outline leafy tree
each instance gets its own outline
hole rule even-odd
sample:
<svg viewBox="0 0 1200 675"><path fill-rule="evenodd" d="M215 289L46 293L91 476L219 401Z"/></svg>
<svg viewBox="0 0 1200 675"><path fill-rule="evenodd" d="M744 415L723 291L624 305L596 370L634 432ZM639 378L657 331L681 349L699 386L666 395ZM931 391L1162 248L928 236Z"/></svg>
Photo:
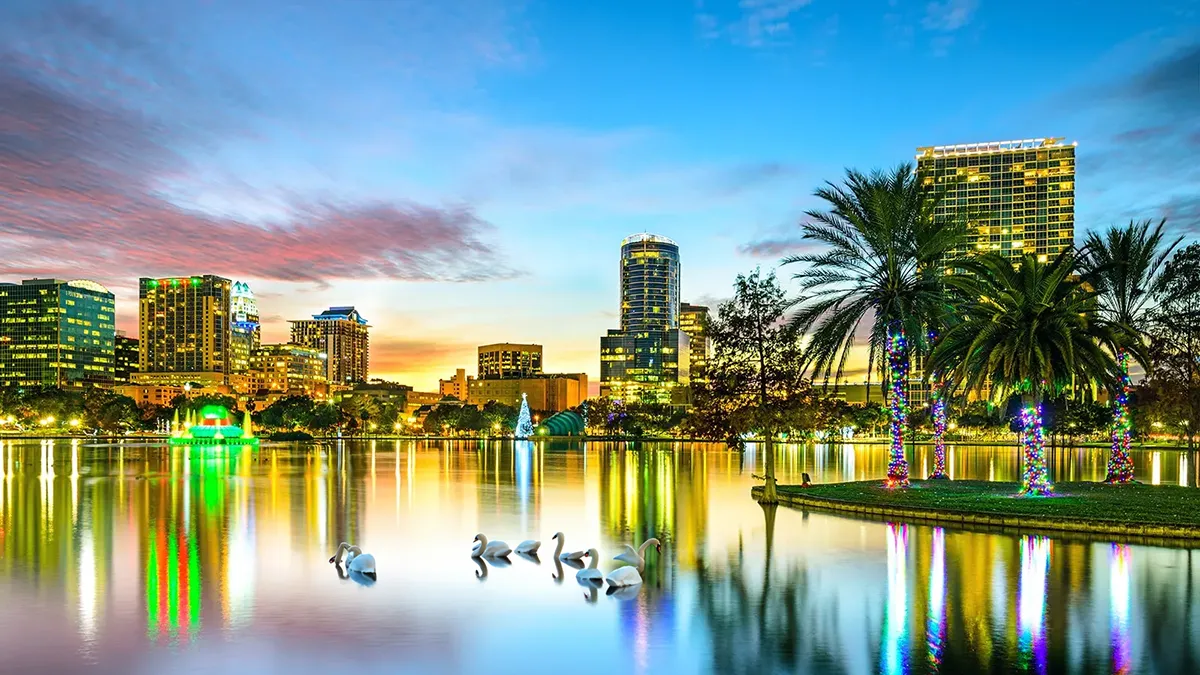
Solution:
<svg viewBox="0 0 1200 675"><path fill-rule="evenodd" d="M708 325L713 354L708 362L707 382L699 384L696 391L697 415L707 415L713 420L728 424L731 435L746 430L759 431L765 440L765 485L760 502L777 503L774 457L772 442L782 423L783 404L805 386L801 364L800 334L798 325L787 321L786 314L793 304L786 296L773 273L765 276L757 269L748 276L738 275L734 285L734 298L719 305L717 316ZM707 430L715 428L713 422L703 422L692 428Z"/></svg>
<svg viewBox="0 0 1200 675"><path fill-rule="evenodd" d="M1133 386L1127 373L1130 355L1136 358L1146 370L1150 370L1145 348L1151 321L1152 299L1167 278L1163 273L1165 264L1172 251L1181 241L1181 236L1169 242L1163 232L1165 219L1152 228L1151 221L1133 222L1124 227L1112 227L1103 234L1095 232L1089 234L1083 248L1081 263L1083 276L1097 291L1098 309L1107 320L1123 329L1119 334L1117 362L1121 370L1121 388L1114 400L1114 412L1111 426L1112 446L1105 482L1122 483L1133 481L1133 463L1129 453L1132 428L1128 398Z"/></svg>
<svg viewBox="0 0 1200 675"><path fill-rule="evenodd" d="M949 329L931 355L930 368L949 373L967 389L980 391L990 385L994 396L1021 395L1025 451L1025 472L1022 494L1049 494L1051 488L1045 458L1041 403L1073 385L1096 382L1110 388L1116 384L1119 370L1109 349L1118 342L1118 329L1098 314L1095 293L1075 276L1075 255L1066 250L1049 263L1040 263L1034 255L1025 255L1017 265L999 254L989 253L959 262L968 273L951 275L949 281L961 295L956 309L965 320Z"/></svg>
<svg viewBox="0 0 1200 675"><path fill-rule="evenodd" d="M129 397L115 394L108 397L97 409L92 420L97 428L107 431L125 431L140 426L141 418L141 412L135 400Z"/></svg>
<svg viewBox="0 0 1200 675"><path fill-rule="evenodd" d="M803 364L812 369L813 379L840 381L861 324L869 322L868 378L877 366L890 383L892 454L889 464L888 485L908 485L908 466L903 453L908 411L907 386L912 354L926 351L929 330L940 325L947 311L943 272L957 247L966 240L965 218L938 216L937 211L946 189L928 184L906 163L889 172L877 171L868 175L849 169L843 186L829 183L815 194L828 204L828 210L806 212L811 221L802 226L804 238L828 246L828 250L786 258L782 264L802 264L807 267L794 276L803 284L802 305L793 322L796 330L812 334Z"/></svg>
<svg viewBox="0 0 1200 675"><path fill-rule="evenodd" d="M1164 423L1177 427L1187 439L1189 448L1195 449L1195 437L1200 428L1200 244L1192 244L1178 251L1164 267L1162 281L1155 294L1156 305L1151 314L1149 332L1151 359L1155 367L1147 384L1159 393Z"/></svg>
<svg viewBox="0 0 1200 675"><path fill-rule="evenodd" d="M311 427L315 403L310 397L302 395L294 395L279 399L262 411L260 415L260 424L268 427L290 429L307 428Z"/></svg>

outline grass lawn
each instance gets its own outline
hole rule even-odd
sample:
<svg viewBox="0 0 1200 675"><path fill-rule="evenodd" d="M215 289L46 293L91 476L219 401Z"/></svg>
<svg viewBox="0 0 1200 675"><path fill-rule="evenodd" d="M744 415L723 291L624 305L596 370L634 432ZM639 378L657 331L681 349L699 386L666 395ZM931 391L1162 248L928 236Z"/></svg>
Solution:
<svg viewBox="0 0 1200 675"><path fill-rule="evenodd" d="M1154 486L1142 484L1112 485L1090 482L1067 482L1054 484L1054 497L1018 497L1019 483L955 480L914 480L908 489L887 489L880 480L869 481L815 485L811 487L779 486L780 495L794 495L802 498L875 507L896 508L1001 517L1026 517L1045 520L1108 522L1126 525L1164 525L1178 527L1200 527L1200 489L1171 486Z"/></svg>

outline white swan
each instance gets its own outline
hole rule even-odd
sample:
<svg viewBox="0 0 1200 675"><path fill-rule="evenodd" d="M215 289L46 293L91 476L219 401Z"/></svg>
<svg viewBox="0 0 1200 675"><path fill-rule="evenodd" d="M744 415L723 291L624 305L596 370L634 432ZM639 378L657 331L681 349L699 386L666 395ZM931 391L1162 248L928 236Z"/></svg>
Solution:
<svg viewBox="0 0 1200 675"><path fill-rule="evenodd" d="M473 550L472 557L502 558L508 556L512 551L504 541L495 541L489 542L485 535L481 534L477 534L474 541L478 543Z"/></svg>
<svg viewBox="0 0 1200 675"><path fill-rule="evenodd" d="M577 551L564 553L563 551L565 544L565 535L561 532L557 532L553 538L559 540L555 552L555 557L564 561L574 561L581 560L587 553L584 551Z"/></svg>
<svg viewBox="0 0 1200 675"><path fill-rule="evenodd" d="M609 573L605 580L613 587L627 587L641 584L643 580L637 568L633 566L623 566Z"/></svg>
<svg viewBox="0 0 1200 675"><path fill-rule="evenodd" d="M657 552L661 553L661 543L655 538L650 538L645 541L638 550L633 549L630 545L626 544L624 552L614 557L614 560L624 562L635 567L639 572L644 570L645 562L645 552L650 545L654 545Z"/></svg>
<svg viewBox="0 0 1200 675"><path fill-rule="evenodd" d="M376 564L373 555L363 553L359 547L351 545L346 542L341 542L335 554L329 559L329 563L338 563L340 557L345 553L344 561L348 571L360 573L372 579L376 579Z"/></svg>
<svg viewBox="0 0 1200 675"><path fill-rule="evenodd" d="M599 555L596 549L591 549L584 555L590 558L590 562L588 567L577 572L576 577L579 582L587 582L602 583L604 578L602 574L597 568Z"/></svg>
<svg viewBox="0 0 1200 675"><path fill-rule="evenodd" d="M536 556L541 544L541 541L530 540L526 540L517 545L515 552L519 554L527 554Z"/></svg>

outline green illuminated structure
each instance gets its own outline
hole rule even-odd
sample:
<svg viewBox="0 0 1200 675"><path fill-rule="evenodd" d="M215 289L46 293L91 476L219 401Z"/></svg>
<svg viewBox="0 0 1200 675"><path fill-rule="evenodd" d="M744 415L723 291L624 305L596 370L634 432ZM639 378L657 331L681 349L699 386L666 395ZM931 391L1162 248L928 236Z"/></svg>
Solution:
<svg viewBox="0 0 1200 675"><path fill-rule="evenodd" d="M221 406L209 405L202 408L194 419L192 411L187 412L184 422L180 425L177 413L172 425L172 432L169 441L169 445L214 446L257 446L260 440L252 434L252 424L249 411L245 413L243 426L238 426L230 422L228 410Z"/></svg>

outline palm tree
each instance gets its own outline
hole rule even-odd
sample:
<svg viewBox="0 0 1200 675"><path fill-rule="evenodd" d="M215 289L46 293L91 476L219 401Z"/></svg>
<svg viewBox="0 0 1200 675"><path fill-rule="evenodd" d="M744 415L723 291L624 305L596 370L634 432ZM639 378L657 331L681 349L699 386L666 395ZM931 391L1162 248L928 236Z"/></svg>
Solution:
<svg viewBox="0 0 1200 675"><path fill-rule="evenodd" d="M947 281L961 296L955 309L964 320L949 329L936 346L930 359L930 369L948 373L967 390L981 391L987 385L998 398L1018 393L1022 398L1022 421L1025 467L1022 494L1047 495L1051 489L1044 453L1045 448L1040 405L1047 396L1082 382L1098 382L1112 388L1119 370L1110 350L1121 339L1121 329L1099 314L1095 292L1074 274L1077 259L1073 251L1064 251L1047 264L1028 254L1017 263L993 252L959 262L967 274L953 274Z"/></svg>
<svg viewBox="0 0 1200 675"><path fill-rule="evenodd" d="M1121 387L1115 398L1112 431L1112 446L1105 483L1125 483L1133 480L1133 464L1129 454L1131 439L1131 419L1128 403L1128 395L1132 387L1128 374L1128 364L1132 353L1147 371L1150 365L1144 357L1145 334L1150 320L1151 297L1162 285L1163 277L1161 273L1171 253L1182 240L1182 236L1168 242L1163 233L1165 218L1152 228L1152 221L1131 222L1125 227L1112 227L1104 233L1089 233L1082 250L1082 267L1084 279L1096 289L1100 312L1109 320L1126 328L1127 340L1118 345L1117 362L1121 369L1120 379Z"/></svg>
<svg viewBox="0 0 1200 675"><path fill-rule="evenodd" d="M906 163L889 172L877 171L869 175L848 169L844 185L828 184L814 193L829 205L828 211L807 211L810 221L802 226L804 238L828 245L824 252L788 257L782 264L806 263L807 267L793 276L803 284L801 307L793 320L800 331L812 334L803 360L815 378L840 381L861 324L869 322L867 378L876 366L890 378L891 450L887 484L892 487L908 485L908 467L903 453L908 411L908 379L911 355L925 348L930 318L945 313L944 270L956 248L966 240L965 218L938 216L936 210L946 190L929 185Z"/></svg>

